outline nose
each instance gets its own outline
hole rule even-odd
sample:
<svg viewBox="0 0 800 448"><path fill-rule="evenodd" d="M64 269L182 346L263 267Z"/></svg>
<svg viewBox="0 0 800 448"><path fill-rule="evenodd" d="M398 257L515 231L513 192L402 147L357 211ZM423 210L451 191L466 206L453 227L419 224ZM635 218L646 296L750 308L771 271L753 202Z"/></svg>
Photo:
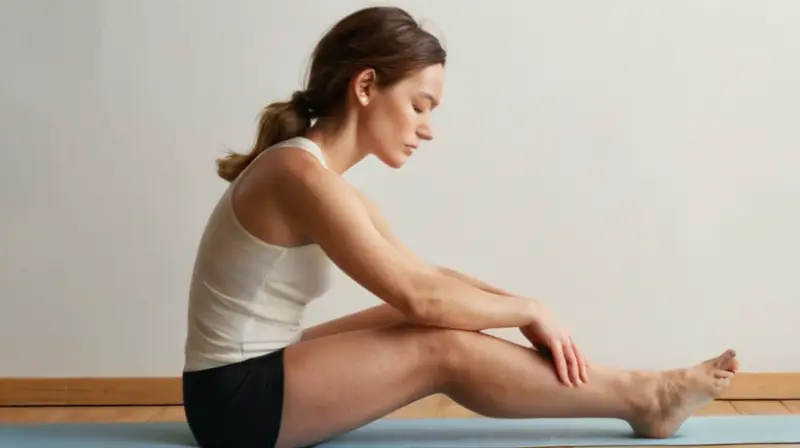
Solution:
<svg viewBox="0 0 800 448"><path fill-rule="evenodd" d="M417 135L420 139L428 141L433 140L434 137L431 128L427 125L421 127L417 133Z"/></svg>

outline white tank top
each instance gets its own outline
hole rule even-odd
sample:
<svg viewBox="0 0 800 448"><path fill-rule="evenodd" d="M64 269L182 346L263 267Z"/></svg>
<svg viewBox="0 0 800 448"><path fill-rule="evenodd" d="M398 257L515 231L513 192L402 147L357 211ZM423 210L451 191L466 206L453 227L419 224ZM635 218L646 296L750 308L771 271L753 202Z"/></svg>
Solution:
<svg viewBox="0 0 800 448"><path fill-rule="evenodd" d="M245 230L235 216L231 200L231 194L236 184L235 179L221 197L210 217L199 245L190 286L184 371L195 371L241 361L249 358L266 354L296 342L301 334L301 322L307 305L329 289L331 274L331 262L324 252L315 244L293 247L284 247L262 241ZM292 146L311 152L327 168L321 149L309 139L298 137L271 146L261 154L274 148Z"/></svg>

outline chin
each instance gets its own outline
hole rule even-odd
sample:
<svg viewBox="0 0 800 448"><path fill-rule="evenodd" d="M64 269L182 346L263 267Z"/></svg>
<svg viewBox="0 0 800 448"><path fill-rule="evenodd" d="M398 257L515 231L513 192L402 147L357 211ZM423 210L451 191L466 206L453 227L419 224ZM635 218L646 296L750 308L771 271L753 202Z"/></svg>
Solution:
<svg viewBox="0 0 800 448"><path fill-rule="evenodd" d="M408 159L406 156L401 155L399 156L391 157L387 159L383 159L384 164L385 164L391 168L395 169L399 169L404 166Z"/></svg>
<svg viewBox="0 0 800 448"><path fill-rule="evenodd" d="M410 158L410 155L403 151L398 151L388 152L389 151L375 154L378 159L386 165L392 168L397 169L402 168Z"/></svg>

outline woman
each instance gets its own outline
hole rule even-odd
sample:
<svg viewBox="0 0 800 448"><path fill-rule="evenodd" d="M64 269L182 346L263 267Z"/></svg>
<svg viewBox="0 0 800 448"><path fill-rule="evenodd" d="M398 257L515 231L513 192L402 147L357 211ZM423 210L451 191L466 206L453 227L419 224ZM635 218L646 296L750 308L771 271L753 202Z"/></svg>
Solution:
<svg viewBox="0 0 800 448"><path fill-rule="evenodd" d="M264 111L254 148L247 155L232 154L219 161L219 175L231 183L212 215L200 245L191 287L184 381L186 419L201 446L248 447L294 447L318 443L358 427L428 395L441 393L481 415L509 418L558 417L607 417L625 419L639 435L662 438L674 433L688 415L721 393L738 367L732 350L691 368L662 372L621 371L588 364L569 334L541 302L517 296L454 271L425 263L403 246L370 201L343 180L341 174L370 154L396 169L416 152L421 142L434 138L428 119L441 100L445 50L402 9L372 6L345 17L324 36L315 49L306 90L295 92L290 101L271 104ZM326 292L332 263L383 301L382 305L301 331L300 323L306 305ZM481 329L517 327L532 344L529 348L484 334Z"/></svg>

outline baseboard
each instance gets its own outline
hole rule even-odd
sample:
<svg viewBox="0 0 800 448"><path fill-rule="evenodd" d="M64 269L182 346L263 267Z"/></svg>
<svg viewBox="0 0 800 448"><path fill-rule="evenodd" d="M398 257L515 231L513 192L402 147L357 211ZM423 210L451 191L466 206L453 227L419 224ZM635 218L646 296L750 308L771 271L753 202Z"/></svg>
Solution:
<svg viewBox="0 0 800 448"><path fill-rule="evenodd" d="M181 381L179 377L149 378L117 378L0 378L0 406L50 406L95 405L117 406L130 405L182 405ZM768 373L743 372L738 374L726 393L719 399L726 400L800 400L800 372Z"/></svg>
<svg viewBox="0 0 800 448"><path fill-rule="evenodd" d="M126 377L90 378L0 378L0 406L38 406L99 405L117 406L130 405L182 405L182 390L180 377Z"/></svg>
<svg viewBox="0 0 800 448"><path fill-rule="evenodd" d="M800 372L740 372L736 376L727 390L720 399L725 400L800 400Z"/></svg>

